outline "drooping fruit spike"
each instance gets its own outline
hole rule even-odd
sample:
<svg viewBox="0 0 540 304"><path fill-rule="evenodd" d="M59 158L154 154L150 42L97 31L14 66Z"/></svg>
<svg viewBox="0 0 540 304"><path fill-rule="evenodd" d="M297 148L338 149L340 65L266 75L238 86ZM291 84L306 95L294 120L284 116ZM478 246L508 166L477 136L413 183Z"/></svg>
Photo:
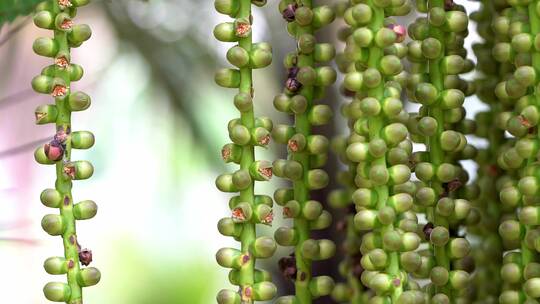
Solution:
<svg viewBox="0 0 540 304"><path fill-rule="evenodd" d="M233 268L229 279L232 284L239 286L237 290L221 290L217 297L217 302L222 304L235 303L252 303L271 300L276 295L276 287L266 278L262 281L259 275L260 271L255 269L256 260L260 258L269 258L276 249L275 242L270 239L256 236L256 224L271 225L273 221L272 199L262 195L255 195L254 190L256 181L269 181L273 174L273 169L269 161L255 161L255 147L266 147L270 142L270 134L273 128L272 122L267 118L254 116L252 69L267 67L271 62L271 49L267 43L254 44L252 40L252 5L263 6L267 1L233 0L215 0L215 7L220 12L236 19L232 22L225 22L215 27L214 36L220 41L238 43L227 52L227 59L237 69L222 69L216 75L215 79L219 86L239 89L234 99L234 105L240 112L240 118L232 120L229 124L229 136L233 143L226 144L221 151L222 161L239 164L241 169L232 174L222 174L215 180L219 190L227 192L240 192L230 200L231 216L221 220L218 228L223 235L233 237L240 242L240 250L228 248L220 250L216 256L221 266ZM235 252L235 257L225 256L227 252Z"/></svg>
<svg viewBox="0 0 540 304"><path fill-rule="evenodd" d="M97 213L97 205L91 201L84 201L74 205L72 192L73 180L87 179L92 176L94 169L89 162L71 160L71 148L90 148L94 142L94 136L89 132L71 132L71 111L85 110L89 104L89 96L80 92L72 94L70 90L71 81L79 80L82 76L82 67L70 63L70 46L75 41L79 45L88 38L91 32L87 25L74 25L73 19L76 14L75 6L87 5L88 0L48 0L40 3L34 21L41 28L52 30L54 38L38 38L32 47L38 55L53 58L54 63L42 70L41 75L34 78L32 82L33 89L39 93L49 94L54 98L55 104L39 106L35 111L37 124L56 123L55 134L52 140L37 150L35 155L37 162L45 164L55 164L57 175L55 189L48 189L42 193L41 200L45 206L58 209L58 214L49 214L42 218L42 228L50 235L62 237L64 257L48 258L44 265L46 271L51 274L67 276L67 283L48 283L43 289L44 296L50 301L70 303L83 303L83 287L93 286L99 282L102 274L95 268L81 268L92 263L92 251L85 249L81 249L76 236L76 220L91 219Z"/></svg>
<svg viewBox="0 0 540 304"><path fill-rule="evenodd" d="M330 223L329 215L323 208L322 204L311 199L310 191L324 188L328 183L328 175L321 169L327 157L325 146L328 140L322 136L313 134L313 126L327 124L332 111L328 108L318 111L321 105L314 105L316 99L321 98L326 86L332 85L336 78L336 72L330 67L316 65L316 50L327 45L326 61L331 60L335 52L332 45L318 43L314 35L316 29L333 21L335 13L327 6L316 6L316 1L305 1L300 4L281 1L279 8L288 24L290 34L296 39L297 50L286 57L285 64L287 75L284 92L273 99L276 110L294 114L294 126L279 126L273 134L275 141L286 144L289 152L288 160L278 160L274 162L274 173L278 176L291 179L294 195L283 207L283 217L294 219L294 229L283 227L276 231L275 238L278 244L285 246L295 246L294 254L280 260L279 265L284 275L295 282L295 295L278 298L277 303L312 303L313 300L330 293L334 282L330 279L324 281L325 288L313 288L320 280L312 275L312 263L317 260L330 258L335 250L335 246L331 241L310 239L310 230L326 228ZM323 222L323 218L327 219L320 228L312 223Z"/></svg>

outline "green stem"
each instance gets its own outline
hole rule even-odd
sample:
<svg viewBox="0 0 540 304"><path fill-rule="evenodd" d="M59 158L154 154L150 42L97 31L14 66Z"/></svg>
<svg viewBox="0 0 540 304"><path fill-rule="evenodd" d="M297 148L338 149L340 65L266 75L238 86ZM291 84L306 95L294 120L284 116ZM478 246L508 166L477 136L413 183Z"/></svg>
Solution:
<svg viewBox="0 0 540 304"><path fill-rule="evenodd" d="M76 224L73 212L72 183L71 179L64 173L64 166L71 161L71 132L67 132L71 129L71 112L69 108L67 98L56 98L56 104L58 111L58 115L56 123L57 130L61 129L66 130L67 135L65 154L64 160L56 163L56 171L57 177L56 184L56 188L63 198L60 210L65 229L62 235L64 248L64 255L68 263L72 267L68 267L67 280L71 290L70 304L78 304L83 302L82 297L82 289L77 280L78 275L80 271L79 256L79 246L76 233ZM70 50L66 33L55 29L54 38L59 44L59 51L68 54ZM70 76L68 70L55 67L55 76L61 78L65 81L67 87L70 88ZM55 14L62 12L57 1L53 1Z"/></svg>
<svg viewBox="0 0 540 304"><path fill-rule="evenodd" d="M427 147L431 163L436 167L442 164L445 160L445 156L440 143L440 137L444 130L444 118L443 111L438 105L433 105L428 108L428 115L434 118L438 123L437 131L435 135L427 138ZM444 75L440 69L442 57L445 53L444 42L444 32L439 28L434 26L430 26L430 36L440 41L442 46L441 53L441 57L429 61L429 73L430 81L437 89L440 92L444 90ZM434 253L437 266L443 267L450 271L450 260L446 253L446 246L431 246ZM449 227L448 221L443 217L438 215L435 211L435 207L427 207L428 218L436 226L442 226L448 229ZM442 194L442 185L440 181L434 180L430 184L431 188L435 189L437 195ZM444 0L430 0L430 8L439 7L444 8ZM447 295L452 299L450 290L446 285L441 291Z"/></svg>
<svg viewBox="0 0 540 304"><path fill-rule="evenodd" d="M369 141L381 138L381 133L384 128L389 122L381 115L371 117L368 121L369 127ZM383 9L375 5L372 0L367 1L374 13L372 22L369 28L376 34L380 29L384 27L384 23L385 13ZM399 253L395 251L389 252L389 264L386 268L386 273L392 277L398 277L400 273ZM386 184L374 187L377 194L377 209L380 210L386 206L389 197L390 187ZM383 49L373 45L369 50L368 67L378 69L380 62L384 55ZM368 90L368 96L376 98L381 103L384 98L384 91L385 81L384 80L375 88ZM396 302L403 291L402 281L398 285L393 287L391 296L392 304ZM378 165L387 166L386 156L384 155L372 161L372 166ZM387 232L394 230L393 224L383 226L380 230L380 234L383 235Z"/></svg>
<svg viewBox="0 0 540 304"><path fill-rule="evenodd" d="M295 249L295 253L297 270L297 277L295 283L296 299L299 304L311 304L313 297L309 289L309 285L312 277L312 261L303 257L301 250L303 243L310 238L310 232L309 223L305 218L298 217L294 219L294 225L295 229L298 233L298 244ZM295 201L298 201L303 209L305 204L310 198L310 194L307 185L307 177L311 166L309 153L306 151L298 153L293 153L291 158L301 164L303 169L303 179L293 183ZM302 88L302 95L306 98L308 110L303 113L295 115L295 127L296 133L303 134L307 139L311 132L311 125L308 119L308 113L313 104L313 95L314 89L312 85L307 85ZM313 67L314 63L313 54L298 54L298 67ZM310 24L305 26L298 26L296 33L297 40L302 34L309 34L314 35L314 30ZM312 0L302 0L300 4L305 7L312 9L313 7Z"/></svg>
<svg viewBox="0 0 540 304"><path fill-rule="evenodd" d="M247 221L243 226L241 237L241 247L243 252L248 252L251 245L256 240L256 231L255 224L251 221ZM252 257L249 262L243 265L240 270L240 275L239 282L242 287L254 285L254 272L255 262ZM252 70L249 66L240 69L241 80L239 89L241 93L252 95L252 90L253 86L252 79ZM254 145L244 145L240 164L240 168L248 171L250 166L255 160ZM247 202L254 207L254 181L248 188L240 192L240 197L243 202ZM240 0L240 9L237 18L250 18L251 14L251 0ZM241 114L241 121L243 125L249 129L253 128L255 124L254 112L251 110ZM252 47L252 34L239 40L239 45L249 53Z"/></svg>

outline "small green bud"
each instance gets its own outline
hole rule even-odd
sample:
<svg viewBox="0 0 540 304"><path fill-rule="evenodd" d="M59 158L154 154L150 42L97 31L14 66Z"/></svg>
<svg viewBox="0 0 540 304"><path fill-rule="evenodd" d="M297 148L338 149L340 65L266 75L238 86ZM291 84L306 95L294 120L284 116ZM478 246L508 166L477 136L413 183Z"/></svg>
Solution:
<svg viewBox="0 0 540 304"><path fill-rule="evenodd" d="M502 292L499 298L499 303L504 304L516 304L520 302L520 292L512 290L507 290Z"/></svg>
<svg viewBox="0 0 540 304"><path fill-rule="evenodd" d="M455 259L460 259L465 257L470 253L471 249L471 247L468 241L464 238L456 238L454 239L453 239L449 242L448 251L450 258Z"/></svg>
<svg viewBox="0 0 540 304"><path fill-rule="evenodd" d="M70 42L77 43L81 43L91 38L92 32L89 26L85 24L79 24L71 27L71 31L68 34L68 39Z"/></svg>
<svg viewBox="0 0 540 304"><path fill-rule="evenodd" d="M42 37L35 40L33 45L33 49L36 54L47 57L55 57L59 50L59 46L57 41L53 39L44 37Z"/></svg>
<svg viewBox="0 0 540 304"><path fill-rule="evenodd" d="M62 203L62 196L60 192L59 192L55 189L46 189L41 193L40 197L42 204L48 207L53 208L59 208Z"/></svg>
<svg viewBox="0 0 540 304"><path fill-rule="evenodd" d="M237 0L215 0L214 5L215 9L222 14L232 16L236 15L238 11L240 6L240 2Z"/></svg>
<svg viewBox="0 0 540 304"><path fill-rule="evenodd" d="M44 268L46 272L52 275L59 275L66 274L68 270L68 263L65 258L61 257L52 257L47 259L44 263Z"/></svg>
<svg viewBox="0 0 540 304"><path fill-rule="evenodd" d="M537 194L540 186L536 178L537 177L530 176L520 179L520 180L518 184L519 191L524 195L533 196Z"/></svg>
<svg viewBox="0 0 540 304"><path fill-rule="evenodd" d="M381 72L386 76L393 76L397 75L403 71L403 66L399 57L392 55L386 55L381 59L380 64Z"/></svg>
<svg viewBox="0 0 540 304"><path fill-rule="evenodd" d="M404 252L400 254L400 262L405 271L412 273L417 271L420 268L422 260L419 254L415 252L410 251L408 252Z"/></svg>
<svg viewBox="0 0 540 304"><path fill-rule="evenodd" d="M315 126L325 125L325 124L329 123L333 115L333 112L331 108L327 105L323 104L321 104L313 106L308 114L308 119L311 124Z"/></svg>
<svg viewBox="0 0 540 304"><path fill-rule="evenodd" d="M382 76L378 69L372 68L367 68L363 73L363 82L365 86L372 89L377 87L381 84L382 78Z"/></svg>
<svg viewBox="0 0 540 304"><path fill-rule="evenodd" d="M298 51L303 54L310 54L314 52L315 47L316 43L316 39L314 35L307 33L305 33L300 35L297 39L298 39Z"/></svg>
<svg viewBox="0 0 540 304"><path fill-rule="evenodd" d="M435 204L436 198L436 194L434 190L432 188L428 187L421 187L416 193L415 197L418 203L423 206L431 206Z"/></svg>
<svg viewBox="0 0 540 304"><path fill-rule="evenodd" d="M524 289L526 294L531 297L534 298L540 298L540 278L533 278L528 280L527 280L524 285Z"/></svg>
<svg viewBox="0 0 540 304"><path fill-rule="evenodd" d="M372 97L367 97L363 99L362 99L360 103L360 108L362 112L366 115L371 116L375 116L379 114L381 110L381 106L379 102L376 98Z"/></svg>
<svg viewBox="0 0 540 304"><path fill-rule="evenodd" d="M312 135L307 138L307 150L312 154L320 154L325 153L328 151L329 143L328 139L325 136L321 135Z"/></svg>
<svg viewBox="0 0 540 304"><path fill-rule="evenodd" d="M503 265L502 266L500 270L501 278L506 282L513 284L519 283L522 275L520 265L519 265L515 263L507 263Z"/></svg>
<svg viewBox="0 0 540 304"><path fill-rule="evenodd" d="M536 79L536 72L533 67L529 66L519 66L514 72L514 77L519 84L526 87L530 86L534 84Z"/></svg>
<svg viewBox="0 0 540 304"><path fill-rule="evenodd" d="M51 11L45 10L41 11L39 11L34 15L33 20L35 25L40 28L47 29L52 29L54 25L54 15Z"/></svg>
<svg viewBox="0 0 540 304"><path fill-rule="evenodd" d="M378 273L373 275L373 276L369 281L369 282L368 286L373 289L376 293L381 294L382 294L388 291L392 288L392 281L390 277L386 274L382 273Z"/></svg>
<svg viewBox="0 0 540 304"><path fill-rule="evenodd" d="M382 136L389 146L395 146L401 142L407 137L408 133L407 127L404 124L400 123L393 123L384 127L382 131Z"/></svg>
<svg viewBox="0 0 540 304"><path fill-rule="evenodd" d="M215 77L215 82L219 85L226 88L238 88L240 85L240 71L235 69L228 69L224 68L226 69L221 69L216 72Z"/></svg>
<svg viewBox="0 0 540 304"><path fill-rule="evenodd" d="M427 136L433 136L437 132L438 126L438 122L433 117L425 116L420 119L418 123L418 129L421 133L422 135Z"/></svg>
<svg viewBox="0 0 540 304"><path fill-rule="evenodd" d="M69 95L68 100L68 104L71 111L81 111L86 109L90 106L91 102L91 101L90 97L86 94L82 92L74 92Z"/></svg>
<svg viewBox="0 0 540 304"><path fill-rule="evenodd" d="M379 29L375 35L375 42L378 47L383 48L387 47L391 45L396 42L397 38L397 36L395 32L391 29L384 27Z"/></svg>
<svg viewBox="0 0 540 304"><path fill-rule="evenodd" d="M44 286L43 291L45 297L49 300L55 302L68 302L71 296L71 289L68 284L57 282L49 282Z"/></svg>
<svg viewBox="0 0 540 304"><path fill-rule="evenodd" d="M358 212L354 217L354 224L357 229L363 231L372 229L378 225L378 213L372 210L368 209L363 209Z"/></svg>
<svg viewBox="0 0 540 304"><path fill-rule="evenodd" d="M305 26L310 25L313 20L314 15L312 10L308 7L307 6L303 6L298 8L297 8L295 12L295 19L297 24L301 26Z"/></svg>
<svg viewBox="0 0 540 304"><path fill-rule="evenodd" d="M323 211L319 217L314 221L310 223L310 229L315 230L320 230L328 228L332 223L332 216L328 211L324 210Z"/></svg>
<svg viewBox="0 0 540 304"><path fill-rule="evenodd" d="M356 23L360 25L364 25L369 23L371 21L373 14L371 7L365 4L357 4L350 9L350 12L351 16L355 22L355 24L349 24L351 25L355 25Z"/></svg>
<svg viewBox="0 0 540 304"><path fill-rule="evenodd" d="M533 36L527 33L521 33L512 37L511 44L513 50L518 53L529 53L533 46Z"/></svg>
<svg viewBox="0 0 540 304"><path fill-rule="evenodd" d="M248 65L250 61L250 56L248 52L243 48L239 46L234 46L228 50L226 57L230 63L239 68L240 68L244 67Z"/></svg>
<svg viewBox="0 0 540 304"><path fill-rule="evenodd" d="M231 290L227 290L223 289L218 294L216 298L218 304L241 304L241 297L239 293Z"/></svg>
<svg viewBox="0 0 540 304"><path fill-rule="evenodd" d="M71 138L72 148L77 149L87 149L91 148L94 144L95 142L95 138L93 134L91 132L87 131L76 131L71 134Z"/></svg>
<svg viewBox="0 0 540 304"><path fill-rule="evenodd" d="M388 201L388 205L392 207L396 212L400 214L405 212L411 209L413 205L413 198L410 194L406 193L397 193L389 198Z"/></svg>
<svg viewBox="0 0 540 304"><path fill-rule="evenodd" d="M317 79L317 73L314 68L310 67L311 66L307 66L299 69L297 76L296 76L298 80L302 85L306 85L307 86L315 84L315 83Z"/></svg>
<svg viewBox="0 0 540 304"><path fill-rule="evenodd" d="M443 109L453 109L462 107L463 104L465 99L465 96L462 91L455 89L449 89L442 92L441 93L441 105Z"/></svg>
<svg viewBox="0 0 540 304"><path fill-rule="evenodd" d="M391 166L388 171L389 172L390 182L392 185L401 184L406 182L410 179L411 173L410 169L408 166L401 164Z"/></svg>
<svg viewBox="0 0 540 304"><path fill-rule="evenodd" d="M277 246L273 238L269 237L258 237L253 243L250 248L250 250L256 258L268 258L272 256L276 250Z"/></svg>
<svg viewBox="0 0 540 304"><path fill-rule="evenodd" d="M309 170L307 174L307 179L306 183L309 189L314 190L322 189L323 188L327 186L329 182L329 178L327 173L323 170L319 169L312 169L314 170Z"/></svg>
<svg viewBox="0 0 540 304"><path fill-rule="evenodd" d="M389 118L393 118L399 115L400 113L403 109L403 103L397 98L392 97L388 97L383 100L382 105L382 110Z"/></svg>
<svg viewBox="0 0 540 304"><path fill-rule="evenodd" d="M73 208L73 212L75 219L80 220L84 220L93 218L97 213L98 208L97 204L93 201L89 200L85 200L74 205Z"/></svg>
<svg viewBox="0 0 540 304"><path fill-rule="evenodd" d="M217 177L215 182L216 186L220 191L225 192L237 192L238 190L234 184L233 183L232 178L232 174L222 174Z"/></svg>
<svg viewBox="0 0 540 304"><path fill-rule="evenodd" d="M429 105L433 104L437 101L438 97L438 92L437 88L433 85L429 83L420 83L416 88L414 94L414 96L418 102L424 105Z"/></svg>
<svg viewBox="0 0 540 304"><path fill-rule="evenodd" d="M345 88L348 90L355 92L362 90L363 82L363 74L360 72L350 72L352 73L348 73L345 75L344 84Z"/></svg>
<svg viewBox="0 0 540 304"><path fill-rule="evenodd" d="M282 206L286 204L290 200L294 199L294 193L293 189L283 188L279 189L277 189L274 193L274 199L277 204ZM274 161L274 173L276 170L275 171L276 165Z"/></svg>
<svg viewBox="0 0 540 304"><path fill-rule="evenodd" d="M423 56L424 56L428 59L436 59L440 57L442 53L442 45L440 41L434 38L430 37L422 41L421 47Z"/></svg>
<svg viewBox="0 0 540 304"><path fill-rule="evenodd" d="M41 225L44 231L53 236L61 235L64 231L65 227L63 220L61 216L56 214L49 214L44 216L41 222Z"/></svg>
<svg viewBox="0 0 540 304"><path fill-rule="evenodd" d="M444 216L451 216L454 211L455 207L455 204L453 199L447 197L443 197L437 202L436 209L437 213Z"/></svg>
<svg viewBox="0 0 540 304"><path fill-rule="evenodd" d="M315 84L318 86L329 86L333 84L336 80L337 76L336 72L332 67L324 66L316 68L316 80Z"/></svg>
<svg viewBox="0 0 540 304"><path fill-rule="evenodd" d="M313 298L315 299L324 296L329 295L334 287L335 284L332 278L328 276L318 276L318 277L311 278L313 279L309 282L309 289Z"/></svg>
<svg viewBox="0 0 540 304"><path fill-rule="evenodd" d="M88 267L80 270L77 276L77 282L83 287L87 287L96 285L100 280L101 279L101 275L100 271L96 268L92 267Z"/></svg>
<svg viewBox="0 0 540 304"><path fill-rule="evenodd" d="M336 50L335 52L335 48L333 44L325 43L318 43L315 45L314 52L314 58L316 62L322 63L331 61L335 56Z"/></svg>
<svg viewBox="0 0 540 304"><path fill-rule="evenodd" d="M504 241L515 241L520 239L521 233L521 227L519 222L514 220L506 220L501 223L498 230L499 232Z"/></svg>
<svg viewBox="0 0 540 304"><path fill-rule="evenodd" d="M449 240L449 232L447 228L440 226L434 227L430 235L430 241L436 246L437 246L441 247L446 245L446 244Z"/></svg>
<svg viewBox="0 0 540 304"><path fill-rule="evenodd" d="M282 246L295 246L298 242L298 233L294 229L287 227L280 227L275 231L274 236L275 239L278 244Z"/></svg>
<svg viewBox="0 0 540 304"><path fill-rule="evenodd" d="M221 23L216 26L213 31L214 37L218 40L224 42L234 42L238 41L239 37L237 36L236 35L235 30L235 26L233 22L224 22L226 23Z"/></svg>
<svg viewBox="0 0 540 304"><path fill-rule="evenodd" d="M316 7L313 10L314 15L313 16L312 24L315 29L319 29L331 23L335 20L335 13L333 9L329 6L327 5L324 5Z"/></svg>
<svg viewBox="0 0 540 304"><path fill-rule="evenodd" d="M470 278L470 274L462 270L454 270L456 271L451 271L450 274L449 280L450 284L454 289L459 290L464 289L469 284Z"/></svg>
<svg viewBox="0 0 540 304"><path fill-rule="evenodd" d="M438 266L433 268L432 269L430 275L431 282L437 286L442 286L446 285L449 279L449 272L443 267Z"/></svg>
<svg viewBox="0 0 540 304"><path fill-rule="evenodd" d="M258 69L263 68L269 66L272 62L272 52L268 50L260 48L258 49L254 49L249 56L250 62L249 60L250 66L254 69Z"/></svg>
<svg viewBox="0 0 540 304"><path fill-rule="evenodd" d="M252 182L252 179L250 174L248 170L245 170L241 169L232 174L232 182L235 188L241 190L243 190L250 186Z"/></svg>

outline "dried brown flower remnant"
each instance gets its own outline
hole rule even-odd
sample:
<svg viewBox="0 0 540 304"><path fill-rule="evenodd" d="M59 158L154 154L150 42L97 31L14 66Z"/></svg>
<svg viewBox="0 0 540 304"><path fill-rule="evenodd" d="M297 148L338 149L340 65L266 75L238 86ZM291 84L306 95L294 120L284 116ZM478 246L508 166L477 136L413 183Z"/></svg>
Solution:
<svg viewBox="0 0 540 304"><path fill-rule="evenodd" d="M92 251L88 249L84 249L79 251L79 259L82 265L84 266L88 266L92 261Z"/></svg>

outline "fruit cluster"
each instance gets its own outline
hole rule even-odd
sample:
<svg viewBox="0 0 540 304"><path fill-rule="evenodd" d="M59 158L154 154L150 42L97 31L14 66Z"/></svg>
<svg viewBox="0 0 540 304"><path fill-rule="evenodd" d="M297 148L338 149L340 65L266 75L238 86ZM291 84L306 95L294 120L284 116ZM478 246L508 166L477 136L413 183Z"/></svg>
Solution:
<svg viewBox="0 0 540 304"><path fill-rule="evenodd" d="M44 230L52 236L62 236L65 256L48 258L44 264L46 272L53 275L67 275L67 283L53 282L46 284L43 290L46 298L51 301L73 304L83 303L82 288L97 284L101 277L99 270L93 267L81 268L92 263L92 251L81 247L76 232L76 220L86 220L94 217L97 212L97 205L91 199L75 203L71 192L73 180L83 180L91 177L94 170L90 161L72 161L72 149L90 149L94 144L94 135L88 131L72 131L71 112L86 110L90 105L90 98L85 92L71 92L71 83L80 80L83 75L82 67L71 62L71 49L81 46L92 35L88 25L73 23L78 8L87 4L89 0L51 0L42 2L37 6L34 21L35 25L43 29L51 30L54 34L54 38L44 37L36 39L33 45L34 52L39 55L52 58L54 63L46 67L32 81L32 87L36 92L51 95L55 100L54 104L40 105L35 112L36 124L55 124L56 131L51 141L35 151L35 158L38 163L48 165L55 165L57 177L54 189L45 189L41 195L41 201L46 207L58 209L60 214L49 214L43 217L41 224Z"/></svg>
<svg viewBox="0 0 540 304"><path fill-rule="evenodd" d="M241 248L221 248L216 255L217 262L223 267L230 268L229 281L233 284L239 286L239 291L224 289L217 296L217 303L224 304L251 303L258 301L266 301L272 299L277 291L269 272L255 268L256 259L272 257L277 247L275 241L269 237L256 237L256 224L271 225L273 220L272 197L254 194L255 181L267 181L274 175L270 161L255 161L255 147L266 147L269 143L273 126L272 121L265 117L255 117L253 103L254 94L252 76L252 70L267 67L272 61L271 46L267 43L252 43L252 5L261 6L265 5L267 1L243 0L216 0L215 7L218 12L233 17L234 21L219 24L214 29L214 35L219 41L236 43L227 53L227 59L235 68L221 69L216 73L215 80L222 87L239 89L234 98L234 104L240 113L240 118L231 120L228 125L229 135L232 143L226 144L221 151L223 160L227 163L235 163L240 165L240 169L230 174L222 174L216 180L216 187L223 192L240 192L229 200L232 215L219 221L218 228L221 234L232 237L241 243Z"/></svg>
<svg viewBox="0 0 540 304"><path fill-rule="evenodd" d="M280 297L276 302L282 304L306 303L330 293L335 284L330 276L312 276L312 262L327 259L334 255L336 245L329 239L316 240L310 237L310 231L324 229L331 225L332 218L329 212L325 210L322 203L311 198L311 191L325 188L329 181L329 175L321 168L327 163L329 142L325 136L314 134L313 127L329 123L332 117L332 108L325 104L315 104L315 101L324 98L325 88L335 83L337 75L334 69L324 64L334 59L335 51L333 44L316 42L315 32L334 21L335 14L329 6L316 6L314 1L309 0L305 1L281 0L279 6L279 10L287 24L288 33L296 39L296 50L288 54L284 62L287 73L284 92L275 97L274 106L278 111L294 115L294 125L277 125L273 132L273 137L276 142L287 145L288 158L273 161L274 175L291 180L292 188L277 189L274 196L277 204L283 206L283 217L293 219L293 227L281 227L276 230L275 237L278 244L284 246L294 246L294 253L290 256L280 259L280 265L285 275L295 283L295 296Z"/></svg>

